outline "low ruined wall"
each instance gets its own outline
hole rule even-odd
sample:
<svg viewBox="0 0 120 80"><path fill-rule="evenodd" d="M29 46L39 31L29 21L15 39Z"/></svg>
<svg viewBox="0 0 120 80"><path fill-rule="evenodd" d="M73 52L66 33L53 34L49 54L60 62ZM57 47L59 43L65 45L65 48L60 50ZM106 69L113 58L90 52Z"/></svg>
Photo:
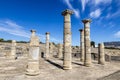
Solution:
<svg viewBox="0 0 120 80"><path fill-rule="evenodd" d="M16 51L17 57L23 56L27 56L29 52L29 43L17 43L16 46ZM9 54L11 51L11 43L4 42L0 42L0 54L1 58L3 56L9 55ZM40 44L40 57L42 53L45 54L45 44ZM53 50L52 55L56 55L58 52L58 51L57 47L53 45Z"/></svg>

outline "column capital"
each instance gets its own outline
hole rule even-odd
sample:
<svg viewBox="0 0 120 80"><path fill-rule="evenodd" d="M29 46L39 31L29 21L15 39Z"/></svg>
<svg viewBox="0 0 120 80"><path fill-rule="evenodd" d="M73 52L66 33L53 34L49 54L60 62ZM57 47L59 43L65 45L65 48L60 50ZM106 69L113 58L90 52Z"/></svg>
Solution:
<svg viewBox="0 0 120 80"><path fill-rule="evenodd" d="M37 31L33 29L29 31L33 32L32 33Z"/></svg>
<svg viewBox="0 0 120 80"><path fill-rule="evenodd" d="M89 19L85 19L81 21L84 23L90 22L89 23L93 20Z"/></svg>
<svg viewBox="0 0 120 80"><path fill-rule="evenodd" d="M80 32L85 31L83 29L79 29Z"/></svg>
<svg viewBox="0 0 120 80"><path fill-rule="evenodd" d="M46 35L51 33L48 32L45 33Z"/></svg>
<svg viewBox="0 0 120 80"><path fill-rule="evenodd" d="M12 40L12 43L15 43L16 41L17 40Z"/></svg>
<svg viewBox="0 0 120 80"><path fill-rule="evenodd" d="M102 47L104 47L104 43L99 43L98 45Z"/></svg>
<svg viewBox="0 0 120 80"><path fill-rule="evenodd" d="M67 9L63 11L62 14L64 16L67 14L71 14L69 15L73 14L73 11L68 9Z"/></svg>

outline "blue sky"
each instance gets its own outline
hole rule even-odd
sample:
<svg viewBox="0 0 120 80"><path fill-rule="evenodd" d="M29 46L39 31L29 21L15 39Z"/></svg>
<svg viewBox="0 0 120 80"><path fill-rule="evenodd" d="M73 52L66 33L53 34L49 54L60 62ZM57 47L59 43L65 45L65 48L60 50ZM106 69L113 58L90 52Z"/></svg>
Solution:
<svg viewBox="0 0 120 80"><path fill-rule="evenodd" d="M109 41L120 41L120 0L0 0L0 37L6 39L20 40L25 41L29 41L30 33L31 35L30 31L31 29L35 29L37 31L37 35L40 37L40 41L45 42L45 34L46 32L50 32L50 40L51 42L62 43L63 37L63 17L61 14L62 11L66 9L70 9L74 11L74 13L71 17L72 23L72 45L79 45L80 41L80 33L78 30L82 28L83 28L83 24L80 20L88 18L92 19L91 28L90 26L91 32L90 30L91 36L91 40L95 41L97 45L97 43Z"/></svg>

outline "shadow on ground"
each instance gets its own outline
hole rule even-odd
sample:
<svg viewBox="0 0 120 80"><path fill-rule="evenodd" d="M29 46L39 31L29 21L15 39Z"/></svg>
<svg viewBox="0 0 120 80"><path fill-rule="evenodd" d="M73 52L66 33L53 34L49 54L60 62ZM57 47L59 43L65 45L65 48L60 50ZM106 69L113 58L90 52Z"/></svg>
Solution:
<svg viewBox="0 0 120 80"><path fill-rule="evenodd" d="M46 61L55 66L58 68L63 69L63 67L58 64L53 62L49 60L46 60Z"/></svg>
<svg viewBox="0 0 120 80"><path fill-rule="evenodd" d="M74 64L82 66L84 65L76 62L72 62L72 64Z"/></svg>
<svg viewBox="0 0 120 80"><path fill-rule="evenodd" d="M118 71L117 71L107 76L97 79L98 80L120 80L120 70Z"/></svg>

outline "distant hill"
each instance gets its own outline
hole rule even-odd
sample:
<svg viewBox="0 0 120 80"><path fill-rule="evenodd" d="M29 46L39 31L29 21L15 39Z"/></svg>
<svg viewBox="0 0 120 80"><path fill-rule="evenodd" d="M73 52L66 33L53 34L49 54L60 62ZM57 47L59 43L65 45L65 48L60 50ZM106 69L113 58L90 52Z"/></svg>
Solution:
<svg viewBox="0 0 120 80"><path fill-rule="evenodd" d="M111 47L116 48L120 48L120 41L114 41L112 42L104 42L105 47Z"/></svg>

